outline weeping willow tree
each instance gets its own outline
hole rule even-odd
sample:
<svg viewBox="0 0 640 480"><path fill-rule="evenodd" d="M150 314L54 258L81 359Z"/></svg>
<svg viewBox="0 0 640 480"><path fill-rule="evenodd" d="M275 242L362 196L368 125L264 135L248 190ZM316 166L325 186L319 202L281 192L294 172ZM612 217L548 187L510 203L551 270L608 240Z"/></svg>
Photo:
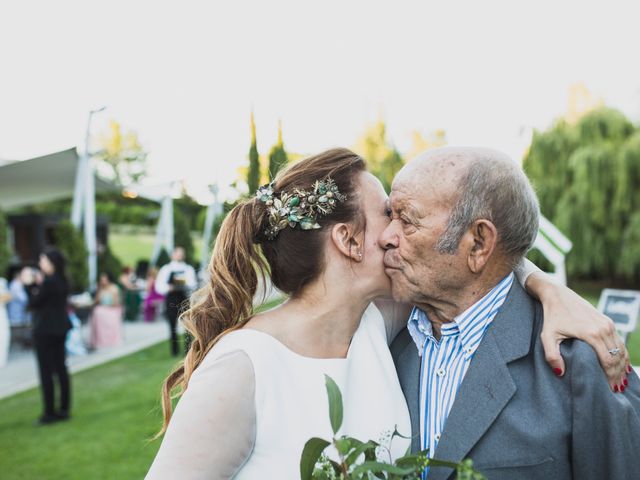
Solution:
<svg viewBox="0 0 640 480"><path fill-rule="evenodd" d="M567 259L568 275L575 277L640 282L640 133L620 112L606 108L600 108L585 115L574 125L561 121L547 131L534 134L532 145L524 161L524 168L534 184L540 199L542 213L572 240L574 247Z"/></svg>

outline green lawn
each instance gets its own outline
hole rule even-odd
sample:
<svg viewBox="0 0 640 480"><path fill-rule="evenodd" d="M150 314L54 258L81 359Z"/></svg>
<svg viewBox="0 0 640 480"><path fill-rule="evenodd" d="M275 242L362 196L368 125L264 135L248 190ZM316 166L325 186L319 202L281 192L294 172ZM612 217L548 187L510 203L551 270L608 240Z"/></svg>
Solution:
<svg viewBox="0 0 640 480"><path fill-rule="evenodd" d="M72 378L73 418L69 421L46 426L35 426L34 421L42 410L39 389L32 389L0 401L0 477L4 480L33 480L114 479L142 479L147 472L161 441L148 442L161 425L161 413L159 397L161 383L176 363L175 359L169 356L169 347L165 341L150 348L76 374ZM278 301L267 304L264 308L271 308Z"/></svg>
<svg viewBox="0 0 640 480"><path fill-rule="evenodd" d="M144 259L149 260L153 251L155 239L155 234L149 233L138 233L134 234L130 233L122 233L110 232L109 237L109 245L114 255L120 259L123 265L135 266L138 260ZM202 245L202 237L193 235L193 239L195 250L195 259L199 261L200 250Z"/></svg>
<svg viewBox="0 0 640 480"><path fill-rule="evenodd" d="M46 426L34 426L33 422L41 411L40 390L34 389L0 401L0 477L5 479L143 479L160 443L147 441L160 425L159 391L162 380L176 362L169 354L168 344L164 343L98 367L75 374L72 379L73 401L73 418L69 421Z"/></svg>

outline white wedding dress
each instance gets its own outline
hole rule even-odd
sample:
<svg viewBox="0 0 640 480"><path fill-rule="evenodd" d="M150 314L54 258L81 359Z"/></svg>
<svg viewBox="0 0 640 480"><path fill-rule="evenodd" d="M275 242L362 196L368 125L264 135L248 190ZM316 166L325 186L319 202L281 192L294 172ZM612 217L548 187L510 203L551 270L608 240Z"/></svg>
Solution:
<svg viewBox="0 0 640 480"><path fill-rule="evenodd" d="M268 334L253 329L242 329L228 334L217 343L193 374L188 387L178 404L157 456L148 474L147 479L298 479L301 454L306 441L313 437L332 439L324 374L331 376L343 392L344 420L338 435L348 435L363 440L384 440L395 428L406 437L411 435L409 414L387 344L387 336L381 313L372 304L365 313L344 359L314 359L297 354ZM411 441L396 437L391 445L391 457L396 458L405 453Z"/></svg>

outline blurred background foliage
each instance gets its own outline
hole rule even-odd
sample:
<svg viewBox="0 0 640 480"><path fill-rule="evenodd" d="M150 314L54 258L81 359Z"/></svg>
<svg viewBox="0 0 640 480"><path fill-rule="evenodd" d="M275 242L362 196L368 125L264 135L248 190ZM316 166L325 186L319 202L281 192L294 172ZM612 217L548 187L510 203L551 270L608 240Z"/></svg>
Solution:
<svg viewBox="0 0 640 480"><path fill-rule="evenodd" d="M542 214L570 238L574 246L567 258L567 271L570 278L577 279L600 280L625 285L638 284L640 279L640 131L621 112L601 106L586 113L573 123L563 118L546 131L534 132L532 143L524 159L523 165L539 196Z"/></svg>

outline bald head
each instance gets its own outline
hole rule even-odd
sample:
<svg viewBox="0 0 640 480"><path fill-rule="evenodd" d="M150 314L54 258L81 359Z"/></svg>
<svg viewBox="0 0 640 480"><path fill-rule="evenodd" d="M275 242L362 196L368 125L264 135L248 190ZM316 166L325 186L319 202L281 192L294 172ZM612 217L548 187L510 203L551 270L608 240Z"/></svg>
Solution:
<svg viewBox="0 0 640 480"><path fill-rule="evenodd" d="M429 189L431 193L437 195L450 211L447 229L438 242L438 250L442 253L454 253L462 236L472 223L479 219L489 220L495 225L499 235L499 245L511 261L518 261L533 244L537 234L539 218L539 209L536 196L524 172L512 159L502 152L484 148L462 147L446 147L425 152L409 163L399 172L394 181L394 188L398 187L416 192Z"/></svg>

